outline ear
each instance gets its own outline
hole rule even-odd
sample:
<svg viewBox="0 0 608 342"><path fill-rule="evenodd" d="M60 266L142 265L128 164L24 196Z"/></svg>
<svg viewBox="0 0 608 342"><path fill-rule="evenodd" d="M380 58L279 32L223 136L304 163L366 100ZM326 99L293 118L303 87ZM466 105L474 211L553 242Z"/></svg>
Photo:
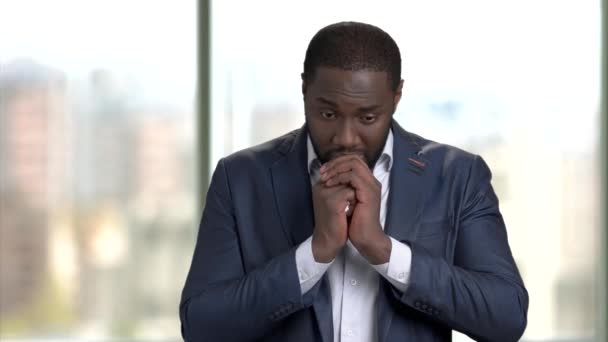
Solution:
<svg viewBox="0 0 608 342"><path fill-rule="evenodd" d="M403 87L404 81L405 80L401 79L395 91L393 99L393 114L395 112L400 101L401 100Z"/></svg>
<svg viewBox="0 0 608 342"><path fill-rule="evenodd" d="M305 95L307 86L305 79L305 77L304 73L301 73L302 85L302 95Z"/></svg>

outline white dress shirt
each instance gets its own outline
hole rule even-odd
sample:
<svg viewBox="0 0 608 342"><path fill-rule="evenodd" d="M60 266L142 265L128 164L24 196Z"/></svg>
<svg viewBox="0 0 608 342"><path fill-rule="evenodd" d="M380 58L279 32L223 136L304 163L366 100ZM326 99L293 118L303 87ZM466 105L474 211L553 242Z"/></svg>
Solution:
<svg viewBox="0 0 608 342"><path fill-rule="evenodd" d="M331 291L333 322L334 342L345 341L377 341L377 323L375 306L379 282L379 274L384 277L402 292L407 288L411 264L411 251L408 246L390 237L392 245L390 258L388 263L377 265L372 265L360 254L349 240L339 255L329 263L319 263L315 261L312 251L312 235L296 249L296 261L302 294L308 292L323 276L327 271ZM382 154L374 166L373 173L376 179L382 184L381 193L380 223L383 229L386 221L387 201L389 194L389 183L393 157L393 134L391 130L388 136ZM307 143L309 175L313 186L319 179L319 171L320 165L309 136Z"/></svg>

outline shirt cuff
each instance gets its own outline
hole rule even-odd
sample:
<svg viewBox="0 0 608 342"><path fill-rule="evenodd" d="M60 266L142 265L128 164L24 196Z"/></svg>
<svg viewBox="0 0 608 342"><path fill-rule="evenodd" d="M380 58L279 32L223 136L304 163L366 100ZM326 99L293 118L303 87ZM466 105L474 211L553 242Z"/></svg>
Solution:
<svg viewBox="0 0 608 342"><path fill-rule="evenodd" d="M320 263L315 261L312 249L312 236L300 244L295 253L296 263L302 296L306 293L321 279L323 275L334 261L327 263Z"/></svg>
<svg viewBox="0 0 608 342"><path fill-rule="evenodd" d="M371 265L377 272L385 278L399 290L404 293L409 283L411 266L411 250L409 246L396 240L389 236L391 243L391 253L388 263L377 265Z"/></svg>

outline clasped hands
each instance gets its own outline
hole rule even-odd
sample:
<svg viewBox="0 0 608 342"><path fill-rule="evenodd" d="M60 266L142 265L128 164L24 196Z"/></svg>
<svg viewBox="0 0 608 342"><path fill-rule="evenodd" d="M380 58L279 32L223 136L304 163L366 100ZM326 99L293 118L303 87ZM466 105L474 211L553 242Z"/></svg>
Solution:
<svg viewBox="0 0 608 342"><path fill-rule="evenodd" d="M312 239L313 256L317 262L327 263L331 261L338 255L349 239L362 256L375 265L388 262L391 250L391 241L384 233L380 224L381 184L374 176L368 166L360 156L351 154L338 157L324 164L320 170L321 179L312 187L313 203L315 219L315 226Z"/></svg>

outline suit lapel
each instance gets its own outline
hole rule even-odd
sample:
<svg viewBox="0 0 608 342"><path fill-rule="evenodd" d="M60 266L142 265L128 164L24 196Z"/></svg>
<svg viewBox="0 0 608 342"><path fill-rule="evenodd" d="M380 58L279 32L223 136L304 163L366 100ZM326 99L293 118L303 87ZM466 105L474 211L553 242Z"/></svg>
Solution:
<svg viewBox="0 0 608 342"><path fill-rule="evenodd" d="M385 224L385 232L398 241L411 240L418 227L419 220L425 201L425 189L429 189L426 185L430 179L429 175L432 167L423 154L420 138L402 129L397 123L393 121L393 133L394 137L393 160L390 177L390 191L387 206L387 216ZM387 338L394 311L390 309L389 296L379 294L377 305L379 342L384 342ZM385 291L391 287L380 286L380 291Z"/></svg>
<svg viewBox="0 0 608 342"><path fill-rule="evenodd" d="M287 139L279 148L279 153L284 154L271 168L271 175L276 203L281 221L281 225L292 246L298 245L312 235L314 224L314 214L312 206L312 200L310 180L307 168L307 152L306 147L307 131L304 125L303 129L298 130L293 139Z"/></svg>
<svg viewBox="0 0 608 342"><path fill-rule="evenodd" d="M333 333L333 320L331 292L330 287L329 280L327 273L320 279L320 287L315 299L313 306L317 322L322 339L325 342L334 342Z"/></svg>
<svg viewBox="0 0 608 342"><path fill-rule="evenodd" d="M393 161L390 177L390 191L387 206L387 217L385 225L385 233L400 241L408 240L416 230L415 226L418 222L423 208L425 196L425 190L430 177L432 166L424 154L422 143L418 137L402 129L395 121L393 127L394 136Z"/></svg>
<svg viewBox="0 0 608 342"><path fill-rule="evenodd" d="M291 245L295 247L312 235L314 227L314 213L313 209L310 179L307 162L307 131L305 124L295 135L292 139L287 138L277 151L283 156L270 168L275 199L281 222L281 226ZM320 287L313 304L316 320L324 342L333 342L333 331L331 297L327 275L321 279Z"/></svg>

